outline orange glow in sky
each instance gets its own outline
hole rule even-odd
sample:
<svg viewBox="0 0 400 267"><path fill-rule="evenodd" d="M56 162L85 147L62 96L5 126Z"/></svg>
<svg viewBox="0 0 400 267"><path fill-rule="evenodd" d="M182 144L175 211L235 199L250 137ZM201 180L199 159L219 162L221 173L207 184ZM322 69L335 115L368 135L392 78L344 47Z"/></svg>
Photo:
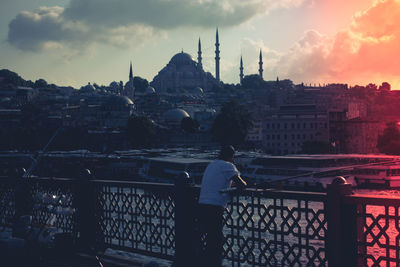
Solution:
<svg viewBox="0 0 400 267"><path fill-rule="evenodd" d="M304 64L300 72L294 76L309 76L310 81L316 74L316 80L364 85L370 82L380 83L387 81L392 85L392 89L400 89L400 61L398 57L400 50L400 0L380 0L369 3L371 1L364 1L366 7L355 13L344 28L331 35L326 35L317 31L306 33L304 37L294 49L293 54L289 59L295 58L295 65ZM327 13L320 13L314 16L320 19L327 14L323 23L333 22L335 16L341 16L341 7L345 6L343 0L337 1L324 1L323 8ZM357 0L345 1L351 6L361 2Z"/></svg>

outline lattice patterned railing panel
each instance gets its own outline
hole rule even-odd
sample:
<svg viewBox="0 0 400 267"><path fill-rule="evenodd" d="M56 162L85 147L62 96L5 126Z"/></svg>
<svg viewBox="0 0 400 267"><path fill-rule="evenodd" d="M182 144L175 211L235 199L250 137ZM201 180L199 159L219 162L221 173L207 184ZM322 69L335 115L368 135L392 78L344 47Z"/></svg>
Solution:
<svg viewBox="0 0 400 267"><path fill-rule="evenodd" d="M399 212L400 206L400 198L394 198L370 196L371 197L359 196L351 196L346 199L347 202L351 202L357 206L358 230L358 266L371 266L375 267L382 266L400 266L400 216Z"/></svg>
<svg viewBox="0 0 400 267"><path fill-rule="evenodd" d="M46 224L57 227L60 232L73 232L75 229L75 210L73 207L73 184L72 180L56 179L58 180L50 179L44 179L32 178L31 182L32 184L31 191L33 203L32 225L37 225L41 227Z"/></svg>
<svg viewBox="0 0 400 267"><path fill-rule="evenodd" d="M11 229L15 213L14 192L14 185L6 178L0 178L2 179L0 185L0 231L3 231L7 229Z"/></svg>
<svg viewBox="0 0 400 267"><path fill-rule="evenodd" d="M96 214L102 232L97 236L102 236L104 242L106 246L123 250L141 253L167 259L172 259L175 252L175 231L174 214L175 204L173 198L173 185L153 184L125 183L97 182L98 200L99 204Z"/></svg>
<svg viewBox="0 0 400 267"><path fill-rule="evenodd" d="M327 266L325 243L327 224L325 217L325 194L308 195L299 193L275 193L248 191L240 196L234 196L231 203L227 207L224 218L225 222L224 231L225 238L224 253L224 264L232 266Z"/></svg>

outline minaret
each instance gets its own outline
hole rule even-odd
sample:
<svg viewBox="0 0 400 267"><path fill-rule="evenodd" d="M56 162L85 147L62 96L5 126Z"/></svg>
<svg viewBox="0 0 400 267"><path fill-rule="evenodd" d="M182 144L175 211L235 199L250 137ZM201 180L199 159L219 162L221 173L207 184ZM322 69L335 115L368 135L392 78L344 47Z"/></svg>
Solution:
<svg viewBox="0 0 400 267"><path fill-rule="evenodd" d="M216 42L215 47L216 45L215 56L216 54L215 58L216 76L217 81L219 82L220 80L220 55L219 44L218 27L216 30Z"/></svg>
<svg viewBox="0 0 400 267"><path fill-rule="evenodd" d="M132 99L134 99L135 95L135 90L133 82L133 74L132 65L132 61L130 62L130 66L129 79L128 86L124 88L123 95L124 95Z"/></svg>
<svg viewBox="0 0 400 267"><path fill-rule="evenodd" d="M199 67L203 68L202 67L202 58L201 43L200 39L199 37L198 46L198 63Z"/></svg>
<svg viewBox="0 0 400 267"><path fill-rule="evenodd" d="M259 74L260 78L264 79L263 78L263 66L262 55L262 51L260 48L259 63Z"/></svg>
<svg viewBox="0 0 400 267"><path fill-rule="evenodd" d="M239 74L240 78L240 83L241 85L244 77L243 71L244 69L243 66L243 62L242 57L241 55L240 62L240 76Z"/></svg>
<svg viewBox="0 0 400 267"><path fill-rule="evenodd" d="M132 66L132 62L131 60L130 65L129 80L129 81L133 80L133 75Z"/></svg>

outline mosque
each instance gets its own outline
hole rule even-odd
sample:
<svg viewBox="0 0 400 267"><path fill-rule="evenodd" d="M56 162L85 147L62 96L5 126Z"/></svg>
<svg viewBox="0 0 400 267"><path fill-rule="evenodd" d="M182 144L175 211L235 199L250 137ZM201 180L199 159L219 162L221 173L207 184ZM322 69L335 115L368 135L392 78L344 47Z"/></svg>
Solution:
<svg viewBox="0 0 400 267"><path fill-rule="evenodd" d="M157 93L176 93L183 89L190 91L195 91L201 89L205 92L210 91L216 85L220 84L220 56L218 27L216 30L215 57L215 77L209 72L204 71L202 63L202 57L201 42L200 37L198 43L198 51L197 62L192 57L192 56L182 50L181 52L174 55L166 66L157 73L150 85ZM132 63L130 69L130 73L128 85L125 90L124 95L133 98L134 93L132 69ZM262 52L260 49L259 62L259 74L262 79L263 77L263 71ZM241 56L240 61L239 75L241 84L244 76L243 60Z"/></svg>

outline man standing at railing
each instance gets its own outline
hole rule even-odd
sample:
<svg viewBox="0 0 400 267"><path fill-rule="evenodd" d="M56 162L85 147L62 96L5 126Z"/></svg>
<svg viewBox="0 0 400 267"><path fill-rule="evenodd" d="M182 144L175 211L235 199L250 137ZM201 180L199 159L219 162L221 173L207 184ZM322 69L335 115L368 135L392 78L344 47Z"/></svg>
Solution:
<svg viewBox="0 0 400 267"><path fill-rule="evenodd" d="M238 187L244 188L247 184L240 176L239 172L233 163L234 154L235 152L233 146L223 146L220 151L219 158L208 165L204 173L202 180L199 202L200 226L201 234L205 234L205 240L206 244L205 249L205 255L201 259L205 261L203 265L204 266L214 267L221 266L223 242L223 235L222 231L223 225L223 215L224 209L228 201L229 197L227 193L221 193L221 191L231 187L232 180Z"/></svg>

